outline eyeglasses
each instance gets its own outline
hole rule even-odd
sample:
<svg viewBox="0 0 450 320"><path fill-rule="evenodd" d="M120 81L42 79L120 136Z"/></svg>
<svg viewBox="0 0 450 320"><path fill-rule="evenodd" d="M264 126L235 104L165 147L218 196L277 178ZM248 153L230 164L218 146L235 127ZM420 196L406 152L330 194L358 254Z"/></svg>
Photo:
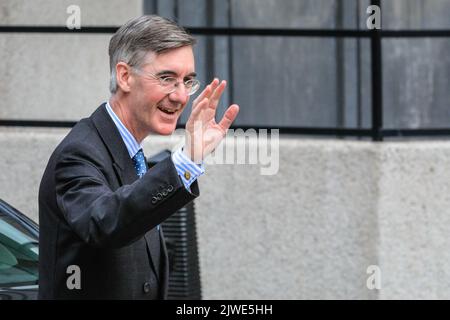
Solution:
<svg viewBox="0 0 450 320"><path fill-rule="evenodd" d="M132 68L136 73L140 75L149 77L158 80L165 94L170 94L176 91L178 87L180 82L175 77L167 76L157 76L151 73L147 73L135 68ZM200 81L196 79L188 79L190 80L183 81L183 83L189 96L197 92L200 87Z"/></svg>

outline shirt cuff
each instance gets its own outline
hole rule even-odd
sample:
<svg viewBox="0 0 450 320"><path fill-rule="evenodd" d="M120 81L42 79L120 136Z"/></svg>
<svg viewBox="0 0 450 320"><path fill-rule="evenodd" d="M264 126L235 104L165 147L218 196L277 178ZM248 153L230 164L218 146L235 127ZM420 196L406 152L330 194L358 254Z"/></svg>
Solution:
<svg viewBox="0 0 450 320"><path fill-rule="evenodd" d="M172 154L172 160L179 175L186 189L190 192L190 185L201 175L205 172L203 164L196 164L190 159L182 152L182 147Z"/></svg>

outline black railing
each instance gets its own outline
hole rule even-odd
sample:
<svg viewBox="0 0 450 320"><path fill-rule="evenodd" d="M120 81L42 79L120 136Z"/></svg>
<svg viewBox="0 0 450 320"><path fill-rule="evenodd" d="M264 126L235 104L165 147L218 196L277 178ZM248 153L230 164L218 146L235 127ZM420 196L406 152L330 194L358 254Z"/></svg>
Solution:
<svg viewBox="0 0 450 320"><path fill-rule="evenodd" d="M188 27L187 27L185 28L194 35L215 36L262 36L303 37L359 38L370 38L371 58L371 115L372 121L371 128L366 129L360 128L290 127L275 127L265 126L266 129L279 129L281 134L299 134L323 136L353 137L368 137L375 141L381 141L386 137L420 137L443 136L450 137L450 128L394 129L383 129L383 120L382 65L382 38L408 38L439 37L450 38L450 30L356 30L308 29L279 29L245 28ZM108 26L86 26L79 29L70 29L60 26L0 26L0 33L80 33L111 34L117 31L118 27ZM0 119L0 126L62 127L72 127L76 122L62 121L21 120L5 119ZM381 7L381 0L372 0L371 4ZM243 129L251 126L238 126ZM262 129L254 126L250 127L256 129Z"/></svg>
<svg viewBox="0 0 450 320"><path fill-rule="evenodd" d="M374 31L364 30L353 30L321 29L292 29L272 28L268 29L264 28L233 28L211 27L185 27L191 34L206 36L271 36L294 37L322 37L345 38L368 38L372 37L372 33L375 31L383 38L412 38L435 37L442 37L446 38L450 37L450 30L372 30ZM62 26L31 26L12 25L8 26L0 26L0 33L78 33L111 34L115 33L119 27L107 26L84 26L80 29L74 29L72 30Z"/></svg>

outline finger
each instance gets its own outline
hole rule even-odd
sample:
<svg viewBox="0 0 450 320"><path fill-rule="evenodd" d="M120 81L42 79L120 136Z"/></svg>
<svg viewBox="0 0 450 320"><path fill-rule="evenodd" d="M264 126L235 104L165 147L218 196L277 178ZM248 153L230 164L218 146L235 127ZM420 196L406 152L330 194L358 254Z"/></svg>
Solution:
<svg viewBox="0 0 450 320"><path fill-rule="evenodd" d="M236 118L239 111L239 106L235 104L233 104L227 109L222 119L219 123L219 125L225 132L230 127L232 123L235 119Z"/></svg>
<svg viewBox="0 0 450 320"><path fill-rule="evenodd" d="M208 107L210 102L209 98L204 97L201 101L199 101L195 104L192 105L192 112L196 111L196 113L200 111L202 109L204 109Z"/></svg>
<svg viewBox="0 0 450 320"><path fill-rule="evenodd" d="M195 108L194 107L189 118L190 119L196 119L200 113L201 110L209 104L209 100L208 98L204 98Z"/></svg>
<svg viewBox="0 0 450 320"><path fill-rule="evenodd" d="M205 98L205 97L210 98L210 97L212 93L217 87L219 83L219 79L215 78L213 80L203 91L194 101L193 104L199 103L199 102Z"/></svg>
<svg viewBox="0 0 450 320"><path fill-rule="evenodd" d="M210 98L211 96L211 95L216 89L219 85L220 83L219 79L215 78L214 78L212 82L211 82L209 86L210 86L211 90L209 96L206 97Z"/></svg>
<svg viewBox="0 0 450 320"><path fill-rule="evenodd" d="M208 85L201 93L193 102L193 106L194 106L205 98L210 96L212 91L211 89L211 85Z"/></svg>
<svg viewBox="0 0 450 320"><path fill-rule="evenodd" d="M216 109L219 102L221 96L227 84L225 80L220 83L220 84L214 91L211 96L210 101L210 106L212 109Z"/></svg>
<svg viewBox="0 0 450 320"><path fill-rule="evenodd" d="M210 85L212 89L212 91L214 91L220 83L219 79L218 78L214 78L212 82L211 81Z"/></svg>

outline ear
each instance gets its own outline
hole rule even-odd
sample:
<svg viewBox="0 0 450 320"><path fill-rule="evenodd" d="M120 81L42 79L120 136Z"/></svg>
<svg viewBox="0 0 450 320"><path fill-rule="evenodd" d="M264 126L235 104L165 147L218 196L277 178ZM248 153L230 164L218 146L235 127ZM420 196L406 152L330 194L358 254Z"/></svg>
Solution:
<svg viewBox="0 0 450 320"><path fill-rule="evenodd" d="M131 86L130 86L132 79L131 80L132 77L130 72L130 68L126 63L122 62L118 62L116 65L116 78L117 84L123 92L127 92L127 93L131 91Z"/></svg>

